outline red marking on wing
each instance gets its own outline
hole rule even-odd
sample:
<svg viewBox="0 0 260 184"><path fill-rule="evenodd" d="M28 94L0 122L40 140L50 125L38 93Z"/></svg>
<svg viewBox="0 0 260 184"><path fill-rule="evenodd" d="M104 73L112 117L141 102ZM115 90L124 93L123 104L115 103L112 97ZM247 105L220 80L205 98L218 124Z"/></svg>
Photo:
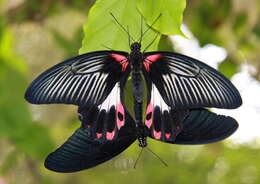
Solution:
<svg viewBox="0 0 260 184"><path fill-rule="evenodd" d="M169 139L171 135L171 133L166 133L165 135L166 139Z"/></svg>
<svg viewBox="0 0 260 184"><path fill-rule="evenodd" d="M121 63L122 69L123 73L126 69L129 63L128 62L127 58L125 56L118 54L110 54L110 56L116 60L120 65Z"/></svg>
<svg viewBox="0 0 260 184"><path fill-rule="evenodd" d="M146 116L147 117L148 114L151 113L152 113L151 116L151 118L147 120L147 118L145 121L146 126L149 128L151 127L153 119L153 105L150 103L147 107Z"/></svg>
<svg viewBox="0 0 260 184"><path fill-rule="evenodd" d="M147 57L144 59L144 63L143 63L146 70L148 73L150 70L150 65L154 62L155 62L163 56L160 54L153 54L155 55L151 55Z"/></svg>
<svg viewBox="0 0 260 184"><path fill-rule="evenodd" d="M118 104L117 105L116 110L117 114L116 112L117 116L116 117L117 121L117 123L118 131L124 124L125 116L124 109L123 105L120 103ZM118 116L119 113L121 113L123 117L123 118L121 121Z"/></svg>
<svg viewBox="0 0 260 184"><path fill-rule="evenodd" d="M102 137L102 133L96 133L96 136L98 139Z"/></svg>
<svg viewBox="0 0 260 184"><path fill-rule="evenodd" d="M113 132L107 132L106 135L106 139L108 140L112 140L115 134L115 131L111 131Z"/></svg>
<svg viewBox="0 0 260 184"><path fill-rule="evenodd" d="M161 131L158 132L154 130L153 131L154 138L159 140L161 137Z"/></svg>

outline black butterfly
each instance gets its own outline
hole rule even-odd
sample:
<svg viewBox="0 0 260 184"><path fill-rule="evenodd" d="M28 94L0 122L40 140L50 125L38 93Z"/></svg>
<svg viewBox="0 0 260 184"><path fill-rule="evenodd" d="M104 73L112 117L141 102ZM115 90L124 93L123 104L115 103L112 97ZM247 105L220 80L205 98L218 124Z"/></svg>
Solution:
<svg viewBox="0 0 260 184"><path fill-rule="evenodd" d="M165 142L175 144L204 144L221 140L229 136L237 129L238 125L236 121L230 117L219 115L202 108L209 107L225 108L230 109L239 107L242 101L239 93L229 80L213 68L195 59L174 52L141 52L141 44L135 41L131 46L131 53L116 51L100 51L83 54L59 63L46 71L33 81L27 90L25 96L26 100L34 104L50 104L54 103L73 104L78 106L79 118L82 123L81 127L59 148L47 157L45 164L48 169L60 172L73 172L93 167L112 158L122 152L138 138L140 147L145 147L147 143L146 136ZM132 80L135 120L131 117L124 104L124 87L131 72ZM142 112L143 98L143 76L146 81L148 102L144 121Z"/></svg>

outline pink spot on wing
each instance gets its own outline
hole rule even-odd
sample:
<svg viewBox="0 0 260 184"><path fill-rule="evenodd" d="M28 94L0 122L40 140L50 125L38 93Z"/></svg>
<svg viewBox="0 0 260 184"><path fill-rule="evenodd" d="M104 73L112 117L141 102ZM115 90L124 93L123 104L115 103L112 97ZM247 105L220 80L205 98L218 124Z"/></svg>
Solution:
<svg viewBox="0 0 260 184"><path fill-rule="evenodd" d="M96 137L99 138L103 137L102 136L102 133L96 133Z"/></svg>
<svg viewBox="0 0 260 184"><path fill-rule="evenodd" d="M148 121L146 118L145 123L148 128L150 128L151 127L153 119L153 114L152 114L150 119ZM148 104L147 109L146 116L150 113L154 112L153 111L153 106L150 102L150 104Z"/></svg>
<svg viewBox="0 0 260 184"><path fill-rule="evenodd" d="M108 140L112 140L115 134L115 131L111 131L113 132L107 132L106 135L106 139Z"/></svg>
<svg viewBox="0 0 260 184"><path fill-rule="evenodd" d="M161 131L157 132L158 131L154 130L153 131L154 138L159 140L161 137Z"/></svg>
<svg viewBox="0 0 260 184"><path fill-rule="evenodd" d="M122 68L123 73L126 69L129 63L128 62L127 58L125 56L118 54L110 54L110 56L114 59L120 64L121 64Z"/></svg>
<svg viewBox="0 0 260 184"><path fill-rule="evenodd" d="M166 133L165 135L166 139L169 139L171 135L171 133Z"/></svg>
<svg viewBox="0 0 260 184"><path fill-rule="evenodd" d="M155 62L163 56L160 54L155 54L153 55L148 56L144 59L144 63L143 63L146 70L147 71L149 72L150 70L150 65L154 62Z"/></svg>
<svg viewBox="0 0 260 184"><path fill-rule="evenodd" d="M120 103L118 105L117 103L116 112L116 116L118 131L124 124L125 116L124 109L123 105ZM119 113L122 114L123 118L123 120L120 120L118 116Z"/></svg>

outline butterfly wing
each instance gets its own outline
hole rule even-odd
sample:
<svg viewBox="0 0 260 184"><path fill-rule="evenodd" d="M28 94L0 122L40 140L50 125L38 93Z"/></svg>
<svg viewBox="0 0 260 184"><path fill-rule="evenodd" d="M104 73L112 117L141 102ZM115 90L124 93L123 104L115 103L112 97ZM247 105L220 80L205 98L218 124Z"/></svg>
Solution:
<svg viewBox="0 0 260 184"><path fill-rule="evenodd" d="M228 137L236 131L238 127L238 123L232 118L228 116L218 115L205 109L195 109L185 112L185 116L183 116L183 112L177 112L170 114L170 115L174 115L178 117L182 117L182 119L178 119L176 122L170 121L166 122L160 121L160 129L158 129L156 134L152 131L149 132L149 137L158 140L169 143L176 144L188 145L205 144L214 142L222 140ZM167 132L168 129L164 127L167 123L171 124L173 123L180 127L177 132L174 128ZM165 120L169 115L165 111L160 117ZM155 136L158 136L158 132L160 132L160 138ZM156 125L156 122L153 123Z"/></svg>
<svg viewBox="0 0 260 184"><path fill-rule="evenodd" d="M205 64L195 59L180 54L169 52L148 52L150 53L145 53L143 63L143 73L147 81L151 80L158 90L167 105L175 109L175 110L205 107L213 107L230 109L240 107L242 100L239 93L232 83L216 70Z"/></svg>
<svg viewBox="0 0 260 184"><path fill-rule="evenodd" d="M112 90L103 102L99 105L90 107L80 106L78 110L79 114L79 118L86 128L91 128L95 133L95 137L103 141L111 140L116 139L119 131L126 123L126 116L129 114L124 104L124 89L126 78L122 78L121 81L116 83Z"/></svg>
<svg viewBox="0 0 260 184"><path fill-rule="evenodd" d="M94 167L102 163L111 159L122 152L128 147L136 140L135 129L135 125L133 120L127 112L126 117L126 125L122 127L119 131L117 138L110 141L103 142L96 138L95 137L95 131L92 130L92 128L85 128L84 125L75 131L75 132L62 146L52 153L48 155L45 161L45 167L52 171L61 172L74 172Z"/></svg>
<svg viewBox="0 0 260 184"><path fill-rule="evenodd" d="M218 115L205 109L198 109L194 110L191 110L188 115L182 123L183 125L182 131L180 132L173 143L178 144L188 145L201 144L205 144L214 142L222 140L228 137L236 131L238 127L238 124L234 118L228 116Z"/></svg>
<svg viewBox="0 0 260 184"><path fill-rule="evenodd" d="M116 83L124 76L128 76L130 71L130 70L127 58L128 54L124 52L108 51L99 51L85 54L69 59L54 66L43 73L32 82L25 94L25 99L31 103L36 104L48 104L55 103L74 104L80 106L91 106L95 104L100 104L106 98L113 88Z"/></svg>
<svg viewBox="0 0 260 184"><path fill-rule="evenodd" d="M166 104L164 100L156 86L149 79L147 80L148 90L148 103L145 118L145 124L147 127L149 131L149 136L154 139L166 142L174 142L176 138L176 137L182 129L182 125L181 123L188 113L188 110L180 110L176 111L171 107Z"/></svg>

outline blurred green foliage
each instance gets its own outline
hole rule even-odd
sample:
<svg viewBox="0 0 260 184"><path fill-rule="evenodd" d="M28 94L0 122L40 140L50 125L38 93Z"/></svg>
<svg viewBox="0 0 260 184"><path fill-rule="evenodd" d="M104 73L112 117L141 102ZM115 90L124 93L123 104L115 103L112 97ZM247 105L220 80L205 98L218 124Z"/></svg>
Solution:
<svg viewBox="0 0 260 184"><path fill-rule="evenodd" d="M128 50L127 36L113 20L108 12L113 13L124 26L129 25L130 32L136 40L140 35L140 12L144 15L144 19L150 24L156 17L150 16L151 11L157 11L158 2L141 0L136 6L135 1L125 0L99 1L94 5L87 18L88 11L95 1L81 0L59 0L55 1L45 0L38 1L36 0L6 1L1 0L0 5L0 163L0 183L23 184L51 184L62 183L67 184L94 183L159 183L184 184L188 183L201 184L207 183L212 184L257 184L260 180L260 161L257 157L260 153L259 142L253 142L246 145L238 145L229 141L201 146L179 146L161 143L148 139L149 147L168 163L169 167L164 167L156 157L146 150L137 165L137 169L132 169L140 149L136 143L122 154L112 160L92 169L72 174L59 174L46 170L43 166L43 159L67 138L79 124L77 120L75 107L67 106L35 106L27 104L23 97L25 90L31 80L43 70L67 58L77 54L84 36L81 52L99 49L103 49L102 44L115 49ZM219 70L230 78L239 71L239 66L246 60L255 67L257 71L253 76L260 80L260 65L258 61L260 50L259 42L260 36L259 15L260 3L256 0L248 2L240 0L195 0L187 2L184 14L184 22L199 41L202 46L209 43L224 47L228 52L228 58L219 65ZM174 33L180 33L178 26L181 21L181 16L175 15L161 21ZM172 51L172 44L166 35L162 35L154 44L153 48ZM184 8L183 1L169 0L160 9L169 11L167 4L175 1L177 10ZM155 36L157 32L151 31L144 40L144 45L148 44ZM128 85L126 93L127 103L131 105L131 89ZM82 29L83 21L77 21L80 17L85 18L84 32ZM162 31L156 26L155 28L163 34L167 33L164 26ZM171 27L172 21L178 25ZM116 40L111 44L111 38ZM147 6L143 4L151 2Z"/></svg>

